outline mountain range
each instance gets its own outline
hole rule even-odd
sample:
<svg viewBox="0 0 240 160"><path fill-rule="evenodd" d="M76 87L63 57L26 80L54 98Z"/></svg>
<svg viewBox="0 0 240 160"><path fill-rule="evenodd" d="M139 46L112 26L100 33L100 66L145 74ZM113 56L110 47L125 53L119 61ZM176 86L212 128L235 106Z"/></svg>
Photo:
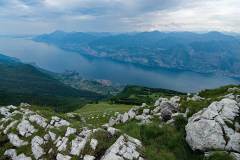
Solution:
<svg viewBox="0 0 240 160"><path fill-rule="evenodd" d="M186 70L203 73L211 73L224 75L234 77L240 77L240 41L239 37L225 34L218 32L201 33L183 32L161 32L157 31L149 32L123 33L118 34L104 33L94 33L72 32L69 33L60 31L57 31L52 33L41 35L34 37L35 41L43 42L54 45L63 49L76 52L85 55L100 58L108 58L117 61L130 63L147 67L155 67L173 69Z"/></svg>

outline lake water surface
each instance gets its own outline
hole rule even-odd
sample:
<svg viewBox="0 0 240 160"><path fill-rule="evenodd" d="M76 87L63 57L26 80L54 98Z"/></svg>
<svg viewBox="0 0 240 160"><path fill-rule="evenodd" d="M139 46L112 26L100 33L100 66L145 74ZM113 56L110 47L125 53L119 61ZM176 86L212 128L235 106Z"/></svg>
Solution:
<svg viewBox="0 0 240 160"><path fill-rule="evenodd" d="M27 39L19 38L0 38L0 53L10 56L18 58L23 62L30 63L34 63L38 66L44 69L55 72L63 72L67 70L75 70L79 72L82 77L90 79L105 79L110 80L116 83L142 85L150 87L154 87L170 89L187 92L193 92L208 88L213 88L224 85L229 84L239 84L239 81L233 79L228 77L218 76L213 75L209 74L203 74L186 71L170 71L166 69L159 69L139 67L134 65L116 62L111 60L91 58L80 55L79 53L69 52L53 46L43 43L35 42L31 40Z"/></svg>

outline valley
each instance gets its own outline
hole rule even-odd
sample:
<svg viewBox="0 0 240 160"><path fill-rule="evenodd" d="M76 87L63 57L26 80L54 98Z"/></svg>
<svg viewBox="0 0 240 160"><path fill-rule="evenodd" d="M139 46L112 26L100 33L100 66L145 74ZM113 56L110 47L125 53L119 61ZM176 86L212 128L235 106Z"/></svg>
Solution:
<svg viewBox="0 0 240 160"><path fill-rule="evenodd" d="M18 58L24 63L30 64L54 73L63 73L67 71L73 71L78 73L80 77L89 80L106 80L110 81L114 84L126 86L124 85L136 85L157 88L162 88L180 91L183 92L196 92L208 88L214 88L225 85L232 84L239 84L239 80L227 76L212 74L205 74L188 71L184 71L152 67L152 68L126 63L122 63L107 59L101 59L87 56L87 57L75 52L70 52L48 44L33 41L28 38L0 38L0 51L8 56Z"/></svg>

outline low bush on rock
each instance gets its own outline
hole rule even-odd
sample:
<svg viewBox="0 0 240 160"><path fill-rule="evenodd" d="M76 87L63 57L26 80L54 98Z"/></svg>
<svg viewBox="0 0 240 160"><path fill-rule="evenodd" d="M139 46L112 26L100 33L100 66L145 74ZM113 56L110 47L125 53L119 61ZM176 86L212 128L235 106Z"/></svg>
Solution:
<svg viewBox="0 0 240 160"><path fill-rule="evenodd" d="M208 160L234 160L234 159L229 153L225 152L215 152L217 153L213 153L212 156L211 154L209 158L205 158Z"/></svg>

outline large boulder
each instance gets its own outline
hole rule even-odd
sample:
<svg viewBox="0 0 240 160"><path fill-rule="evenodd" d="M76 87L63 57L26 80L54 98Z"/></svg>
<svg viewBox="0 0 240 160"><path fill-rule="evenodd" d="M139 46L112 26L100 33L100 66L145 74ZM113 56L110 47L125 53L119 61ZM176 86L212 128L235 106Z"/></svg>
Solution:
<svg viewBox="0 0 240 160"><path fill-rule="evenodd" d="M210 104L208 108L205 108L192 116L188 121L188 123L185 128L186 130L186 140L190 146L194 150L206 151L217 150L223 150L232 151L240 153L240 134L234 130L234 125L236 117L239 116L239 104L234 100L225 98L218 102L214 102Z"/></svg>

